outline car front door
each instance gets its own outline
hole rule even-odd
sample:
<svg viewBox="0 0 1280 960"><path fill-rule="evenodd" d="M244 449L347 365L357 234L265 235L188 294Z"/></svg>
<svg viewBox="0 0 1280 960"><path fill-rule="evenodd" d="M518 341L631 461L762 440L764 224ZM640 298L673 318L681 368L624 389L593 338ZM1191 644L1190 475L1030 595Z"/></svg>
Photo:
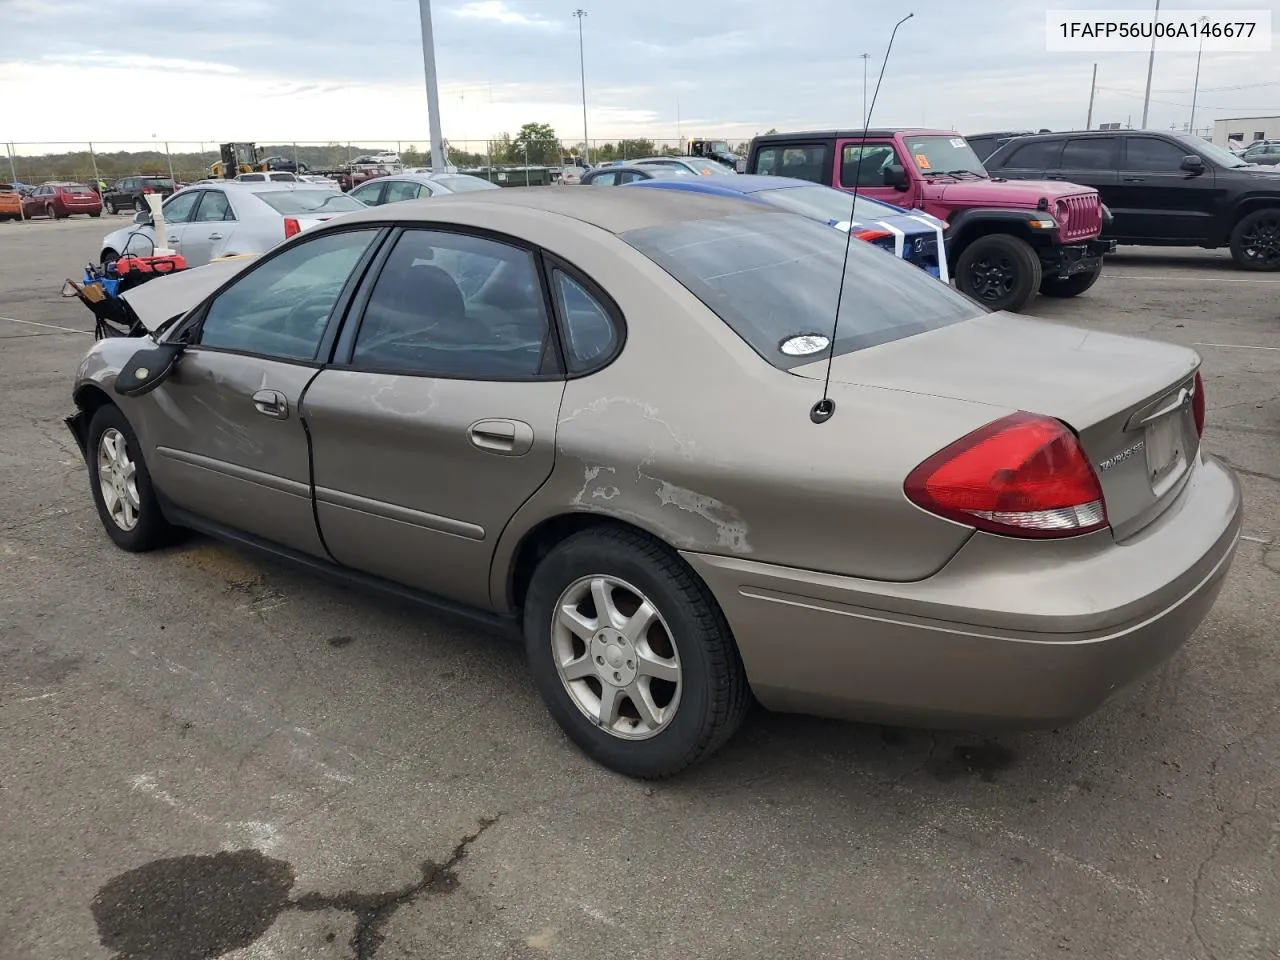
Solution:
<svg viewBox="0 0 1280 960"><path fill-rule="evenodd" d="M840 162L835 186L850 192L857 186L858 195L907 208L918 206L920 202L914 187L917 181L913 166L898 151L893 140L861 141L838 141ZM885 184L885 172L892 165L901 166L907 173L908 190L904 192Z"/></svg>
<svg viewBox="0 0 1280 960"><path fill-rule="evenodd" d="M326 546L338 563L466 604L489 606L489 570L498 536L518 509L550 475L554 459L556 426L565 383L535 254L521 244L459 232L421 228L401 232L376 277L356 298L364 302L357 322L344 325L332 366L321 371L304 399L303 412L311 434L317 517Z"/></svg>
<svg viewBox="0 0 1280 960"><path fill-rule="evenodd" d="M202 191L191 190L174 196L162 205L162 212L165 223L166 245L171 249L186 256L184 245L187 227L196 210ZM129 251L135 254L145 256L150 254L158 244L154 244L152 251L139 250L138 244L129 244ZM201 265L192 262L191 266Z"/></svg>
<svg viewBox="0 0 1280 960"><path fill-rule="evenodd" d="M204 265L225 252L238 225L226 191L211 188L201 192L201 196L192 218L184 230L182 241L182 251L189 267Z"/></svg>
<svg viewBox="0 0 1280 960"><path fill-rule="evenodd" d="M315 525L307 432L300 413L304 392L320 367L318 358L329 324L341 312L350 281L361 270L379 235L377 227L320 233L252 265L206 305L174 338L191 340L167 380L141 399L141 436L156 487L176 506L209 521L306 554L326 555Z"/></svg>
<svg viewBox="0 0 1280 960"><path fill-rule="evenodd" d="M1114 207L1118 226L1129 232L1118 235L1124 238L1153 242L1172 241L1199 242L1208 238L1214 221L1216 198L1214 169L1206 164L1200 174L1181 170L1181 164L1188 153L1187 148L1160 137L1132 135L1124 137L1125 154L1121 162L1118 191L1119 203L1126 213L1122 222Z"/></svg>

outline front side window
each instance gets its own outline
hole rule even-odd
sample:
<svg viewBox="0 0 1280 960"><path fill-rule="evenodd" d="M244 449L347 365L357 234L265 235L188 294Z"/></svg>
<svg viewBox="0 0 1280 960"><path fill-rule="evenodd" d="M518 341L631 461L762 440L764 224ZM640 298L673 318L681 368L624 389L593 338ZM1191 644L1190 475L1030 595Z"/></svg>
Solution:
<svg viewBox="0 0 1280 960"><path fill-rule="evenodd" d="M1116 169L1115 152L1116 139L1111 137L1069 139L1064 147L1060 163L1062 169L1075 170L1103 170L1110 171Z"/></svg>
<svg viewBox="0 0 1280 960"><path fill-rule="evenodd" d="M885 187L885 171L899 161L892 143L850 144L843 146L841 161L841 185L847 187Z"/></svg>
<svg viewBox="0 0 1280 960"><path fill-rule="evenodd" d="M292 247L241 277L212 301L202 322L198 342L202 346L248 353L289 360L310 361L315 356L331 312L354 267L377 233L374 229L322 234Z"/></svg>
<svg viewBox="0 0 1280 960"><path fill-rule="evenodd" d="M785 370L826 357L826 346L813 346L799 356L785 354L780 347L802 337L817 345L831 336L842 273L846 287L836 328L834 352L838 355L919 334L981 315L983 308L904 260L886 256L871 244L855 243L847 248L846 236L816 221L771 213L753 213L665 224L623 232L619 237L658 265L698 298L768 362Z"/></svg>
<svg viewBox="0 0 1280 960"><path fill-rule="evenodd" d="M194 190L174 195L171 199L162 205L162 213L166 223L180 224L189 222L194 212L196 204L199 199L201 191Z"/></svg>
<svg viewBox="0 0 1280 960"><path fill-rule="evenodd" d="M517 379L535 376L542 370L549 339L549 326L542 291L533 255L527 250L482 237L428 230L409 230L400 236L373 288L355 341L352 364L366 369L455 378L484 379Z"/></svg>
<svg viewBox="0 0 1280 960"><path fill-rule="evenodd" d="M555 269L552 274L552 284L560 314L564 321L566 359L569 372L578 373L594 367L613 353L618 341L618 333L607 311L578 281L560 269Z"/></svg>
<svg viewBox="0 0 1280 960"><path fill-rule="evenodd" d="M610 171L595 175L590 181L590 185L616 185L617 173Z"/></svg>

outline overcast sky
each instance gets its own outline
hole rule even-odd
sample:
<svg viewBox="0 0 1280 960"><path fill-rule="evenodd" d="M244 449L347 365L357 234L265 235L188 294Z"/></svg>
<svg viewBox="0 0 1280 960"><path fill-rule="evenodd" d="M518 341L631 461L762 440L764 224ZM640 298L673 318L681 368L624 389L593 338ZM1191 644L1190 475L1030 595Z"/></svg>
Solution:
<svg viewBox="0 0 1280 960"><path fill-rule="evenodd" d="M884 124L953 127L967 133L996 129L1081 127L1085 120L1092 63L1099 63L1094 121L1140 122L1147 54L1046 53L1044 14L1046 7L1147 7L1147 1L909 0L901 4L848 0L578 0L589 12L583 23L590 137L709 135L743 138L765 130L858 125L862 116L863 52L868 52L872 88L894 20L915 12L899 33L872 121ZM418 0L0 0L0 141L194 141L428 141ZM566 141L583 137L575 0L432 0L442 119L446 138L478 141L531 120L550 122ZM1280 114L1280 41L1269 54L1204 54L1196 127L1216 117ZM1196 54L1157 53L1149 126L1165 128L1189 120ZM1166 0L1164 7L1271 8L1278 27L1277 0L1202 0L1197 4Z"/></svg>

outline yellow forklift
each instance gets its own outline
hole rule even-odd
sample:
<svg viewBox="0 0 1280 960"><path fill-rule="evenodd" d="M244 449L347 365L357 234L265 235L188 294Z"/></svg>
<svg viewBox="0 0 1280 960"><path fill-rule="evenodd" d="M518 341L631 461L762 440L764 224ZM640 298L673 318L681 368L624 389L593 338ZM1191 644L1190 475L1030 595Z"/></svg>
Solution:
<svg viewBox="0 0 1280 960"><path fill-rule="evenodd" d="M225 143L220 145L221 158L210 166L209 177L231 179L241 173L264 172L268 171L268 164L262 160L260 152L254 143Z"/></svg>

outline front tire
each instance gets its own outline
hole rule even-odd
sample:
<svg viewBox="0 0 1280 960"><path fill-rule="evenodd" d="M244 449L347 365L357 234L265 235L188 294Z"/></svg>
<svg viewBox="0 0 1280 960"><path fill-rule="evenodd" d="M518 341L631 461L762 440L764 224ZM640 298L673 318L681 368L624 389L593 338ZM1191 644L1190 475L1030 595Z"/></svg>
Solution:
<svg viewBox="0 0 1280 960"><path fill-rule="evenodd" d="M958 257L955 274L957 289L994 311L1020 311L1031 301L1042 281L1042 267L1035 251L1027 241L1009 234L996 233L977 238Z"/></svg>
<svg viewBox="0 0 1280 960"><path fill-rule="evenodd" d="M1280 271L1280 208L1265 208L1248 214L1239 221L1231 233L1230 248L1233 260L1241 268L1252 271Z"/></svg>
<svg viewBox="0 0 1280 960"><path fill-rule="evenodd" d="M739 728L750 700L746 675L726 620L710 591L676 555L646 534L618 528L595 528L575 534L554 548L539 564L530 584L524 609L524 631L530 670L548 709L565 733L592 759L623 775L646 779L669 777L720 748Z"/></svg>
<svg viewBox="0 0 1280 960"><path fill-rule="evenodd" d="M53 220L59 219L56 207L50 203L45 209L45 213L47 217Z"/></svg>
<svg viewBox="0 0 1280 960"><path fill-rule="evenodd" d="M141 446L128 420L117 406L107 404L97 410L90 423L86 447L91 489L100 518L108 535L118 547L130 552L145 552L171 541L175 532L161 512L141 450Z"/></svg>
<svg viewBox="0 0 1280 960"><path fill-rule="evenodd" d="M1044 296L1060 298L1074 297L1086 291L1094 285L1102 272L1102 262L1100 261L1091 271L1075 274L1064 279L1053 277L1044 277L1039 287L1039 292Z"/></svg>

